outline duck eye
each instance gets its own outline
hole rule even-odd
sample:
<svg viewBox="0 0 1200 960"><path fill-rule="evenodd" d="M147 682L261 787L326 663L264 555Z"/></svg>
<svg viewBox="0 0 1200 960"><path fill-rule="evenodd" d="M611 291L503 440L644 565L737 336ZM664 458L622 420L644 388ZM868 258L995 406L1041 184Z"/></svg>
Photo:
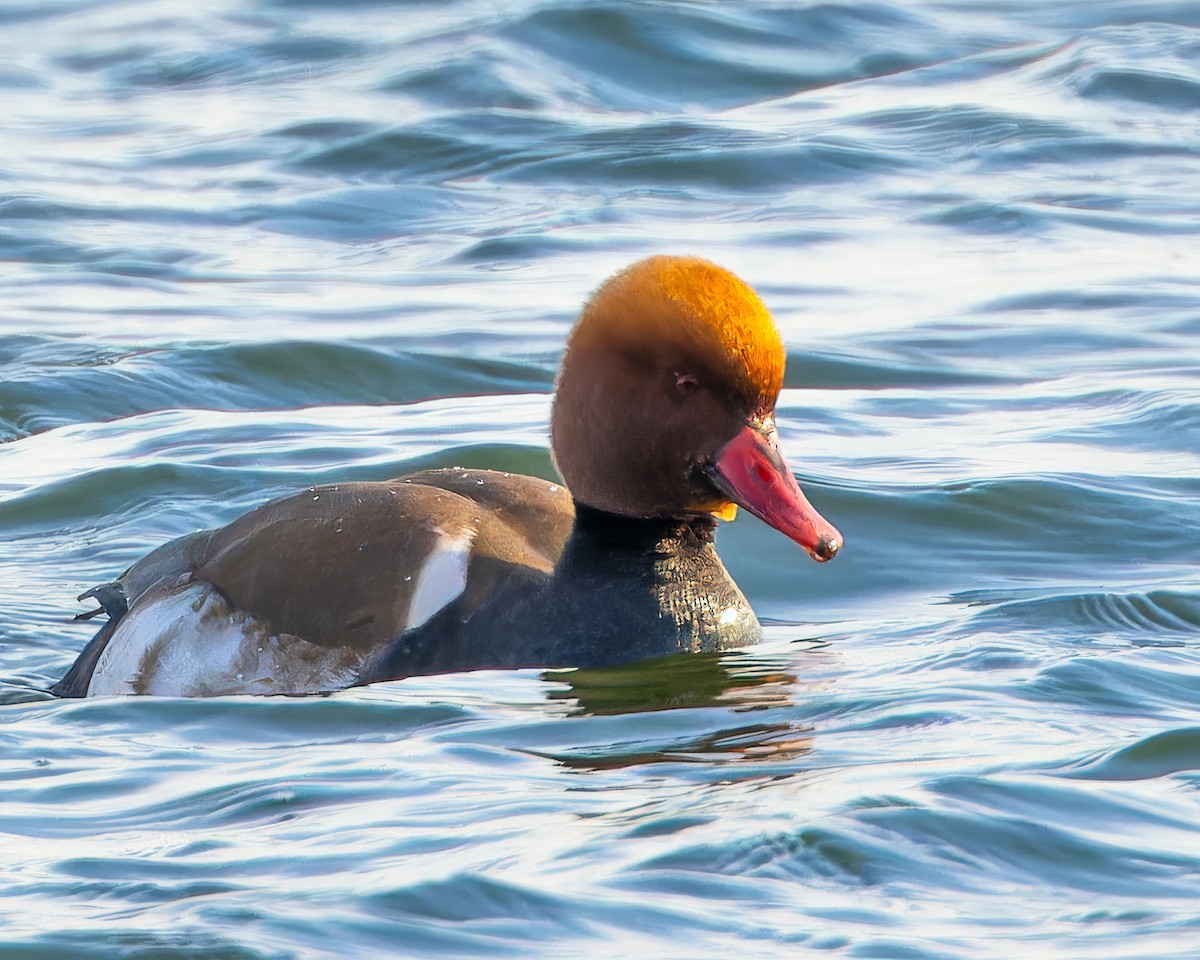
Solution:
<svg viewBox="0 0 1200 960"><path fill-rule="evenodd" d="M675 384L677 389L682 393L687 394L692 392L699 387L699 382L697 378L690 374L675 373Z"/></svg>

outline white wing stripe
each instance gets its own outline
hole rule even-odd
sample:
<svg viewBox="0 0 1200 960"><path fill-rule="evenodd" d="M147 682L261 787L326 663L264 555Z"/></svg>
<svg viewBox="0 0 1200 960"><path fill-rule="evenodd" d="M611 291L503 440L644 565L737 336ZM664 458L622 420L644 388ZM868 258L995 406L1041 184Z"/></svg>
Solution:
<svg viewBox="0 0 1200 960"><path fill-rule="evenodd" d="M463 593L465 589L475 531L468 530L454 537L438 530L439 537L417 574L404 629L408 630L421 626Z"/></svg>

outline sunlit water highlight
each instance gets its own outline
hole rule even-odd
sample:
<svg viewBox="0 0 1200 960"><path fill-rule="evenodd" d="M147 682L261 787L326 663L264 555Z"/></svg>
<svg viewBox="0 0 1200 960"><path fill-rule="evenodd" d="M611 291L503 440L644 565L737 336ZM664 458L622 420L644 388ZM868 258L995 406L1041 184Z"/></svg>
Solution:
<svg viewBox="0 0 1200 960"><path fill-rule="evenodd" d="M744 956L1179 958L1200 954L1200 661L1200 190L1200 11L1194 3L532 3L163 3L10 3L0 14L0 79L7 119L0 171L0 778L0 957L136 958ZM848 539L836 563L819 567L750 517L722 529L721 553L768 626L762 646L730 658L677 658L610 671L479 673L405 681L318 698L57 702L44 694L88 638L73 598L159 543L311 482L383 478L434 465L488 466L551 475L545 427L557 354L580 302L614 268L657 251L704 254L747 278L772 306L790 349L780 431L807 492Z"/></svg>

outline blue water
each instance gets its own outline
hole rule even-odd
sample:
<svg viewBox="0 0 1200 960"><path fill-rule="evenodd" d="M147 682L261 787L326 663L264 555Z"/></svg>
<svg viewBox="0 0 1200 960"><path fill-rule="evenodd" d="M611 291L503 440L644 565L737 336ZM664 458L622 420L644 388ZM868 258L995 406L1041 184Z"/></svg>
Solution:
<svg viewBox="0 0 1200 960"><path fill-rule="evenodd" d="M548 957L1191 958L1200 954L1200 5L1190 1L571 2L12 2L0 9L0 772L0 958ZM747 516L721 530L721 554L767 625L765 643L739 656L683 658L593 673L493 672L409 680L317 698L53 701L46 693L91 635L73 598L161 542L303 485L460 464L550 474L545 425L557 355L580 303L612 270L654 251L705 255L744 276L772 307L790 350L780 433L810 499L847 537L844 553L824 567Z"/></svg>

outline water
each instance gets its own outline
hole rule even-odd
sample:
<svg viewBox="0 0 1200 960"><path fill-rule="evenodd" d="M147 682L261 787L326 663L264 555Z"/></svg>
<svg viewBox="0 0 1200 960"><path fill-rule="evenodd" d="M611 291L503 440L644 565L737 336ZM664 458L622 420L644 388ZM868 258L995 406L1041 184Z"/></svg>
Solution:
<svg viewBox="0 0 1200 960"><path fill-rule="evenodd" d="M9 2L0 10L5 146L0 164L0 662L0 958L575 957L1167 958L1200 955L1200 379L1200 9L1194 2L540 3ZM772 306L790 349L780 431L809 496L847 536L843 555L823 567L749 517L721 531L722 555L768 625L765 644L736 657L675 659L596 673L481 673L403 681L321 698L58 702L45 695L91 634L72 598L160 542L304 485L458 464L547 473L547 399L562 342L582 298L614 269L653 251L703 254L747 278Z"/></svg>

